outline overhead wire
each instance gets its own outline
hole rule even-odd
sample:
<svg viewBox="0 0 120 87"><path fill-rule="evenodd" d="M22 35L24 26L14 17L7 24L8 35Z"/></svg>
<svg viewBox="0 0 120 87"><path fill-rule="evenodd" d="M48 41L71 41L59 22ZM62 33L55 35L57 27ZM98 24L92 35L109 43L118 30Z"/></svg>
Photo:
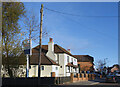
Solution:
<svg viewBox="0 0 120 87"><path fill-rule="evenodd" d="M74 14L68 13L55 10L47 8L48 7L44 7L45 9L50 11L62 14L67 15L75 16L80 17L108 17L106 18L111 17L119 17L117 16L84 16L86 15L82 16L84 15Z"/></svg>
<svg viewBox="0 0 120 87"><path fill-rule="evenodd" d="M70 15L73 16L74 15L74 16L80 16L81 15L69 14L69 13L63 13L64 12L56 11L56 10L49 9L45 7L45 9L50 11L55 12L62 14L62 17L64 17L67 18L68 20L71 20L87 28L84 28L84 29L88 29L96 32L98 33L101 34L107 37L110 39L110 37L113 38L114 38L102 32L101 32L95 29L87 27L86 25L81 24L80 22L77 21L70 18L68 18L68 16L66 17L65 15ZM84 16L84 17L103 17L103 16ZM109 17L117 17L117 16L109 16ZM115 37L114 40L118 40ZM104 16L104 17L107 17L107 16ZM66 14L64 15L64 14Z"/></svg>

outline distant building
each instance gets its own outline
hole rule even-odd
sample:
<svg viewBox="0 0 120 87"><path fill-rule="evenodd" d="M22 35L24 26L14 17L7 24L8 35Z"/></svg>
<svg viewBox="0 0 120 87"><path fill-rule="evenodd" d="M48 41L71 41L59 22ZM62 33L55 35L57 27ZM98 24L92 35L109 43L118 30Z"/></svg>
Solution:
<svg viewBox="0 0 120 87"><path fill-rule="evenodd" d="M93 71L94 69L94 65L93 61L94 63L94 58L88 55L74 55L77 59L79 68L79 72L82 71Z"/></svg>
<svg viewBox="0 0 120 87"><path fill-rule="evenodd" d="M112 66L114 67L111 68L111 72L118 71L119 70L119 66L120 65L116 64Z"/></svg>

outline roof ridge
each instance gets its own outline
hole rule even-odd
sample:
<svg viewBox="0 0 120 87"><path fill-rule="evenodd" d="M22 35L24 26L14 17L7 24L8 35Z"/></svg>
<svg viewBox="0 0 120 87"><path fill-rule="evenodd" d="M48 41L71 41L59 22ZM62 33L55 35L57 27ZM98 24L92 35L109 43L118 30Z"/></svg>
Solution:
<svg viewBox="0 0 120 87"><path fill-rule="evenodd" d="M59 47L59 49L61 49L64 52L65 49L68 52L67 50L60 46L59 45L57 45ZM69 52L71 54L71 53ZM61 48L60 47L61 47ZM62 49L61 49L62 48ZM63 49L64 49L64 50Z"/></svg>
<svg viewBox="0 0 120 87"><path fill-rule="evenodd" d="M60 46L56 44L55 44L58 48L64 52L60 47L62 46Z"/></svg>
<svg viewBox="0 0 120 87"><path fill-rule="evenodd" d="M56 44L60 50L62 50L63 52L65 52L65 53L68 52L69 53L69 55L74 56L76 58L74 55L73 55L64 48ZM62 48L62 49L61 49ZM63 50L64 49L64 50ZM64 50L65 50L65 51ZM65 51L66 51L66 52Z"/></svg>
<svg viewBox="0 0 120 87"><path fill-rule="evenodd" d="M39 45L36 46L31 49L33 49L39 47ZM49 46L47 45L41 45L44 46Z"/></svg>

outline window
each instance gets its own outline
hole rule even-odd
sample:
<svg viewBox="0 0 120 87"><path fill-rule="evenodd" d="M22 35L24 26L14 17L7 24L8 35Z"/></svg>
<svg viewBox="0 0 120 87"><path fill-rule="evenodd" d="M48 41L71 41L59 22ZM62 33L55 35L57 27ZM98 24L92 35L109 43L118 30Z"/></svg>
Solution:
<svg viewBox="0 0 120 87"><path fill-rule="evenodd" d="M67 62L69 62L69 56L67 56Z"/></svg>
<svg viewBox="0 0 120 87"><path fill-rule="evenodd" d="M78 64L79 72L80 74L80 64Z"/></svg>
<svg viewBox="0 0 120 87"><path fill-rule="evenodd" d="M20 66L20 68L23 68L23 66Z"/></svg>
<svg viewBox="0 0 120 87"><path fill-rule="evenodd" d="M76 59L73 60L76 62Z"/></svg>
<svg viewBox="0 0 120 87"><path fill-rule="evenodd" d="M58 70L58 67L56 67L56 70Z"/></svg>
<svg viewBox="0 0 120 87"><path fill-rule="evenodd" d="M70 67L68 65L68 72L70 72Z"/></svg>
<svg viewBox="0 0 120 87"><path fill-rule="evenodd" d="M37 66L34 65L33 67L35 68Z"/></svg>
<svg viewBox="0 0 120 87"><path fill-rule="evenodd" d="M29 66L29 69L31 69L31 66Z"/></svg>
<svg viewBox="0 0 120 87"><path fill-rule="evenodd" d="M57 61L59 65L59 54L57 54Z"/></svg>
<svg viewBox="0 0 120 87"><path fill-rule="evenodd" d="M44 70L44 66L43 65L41 69Z"/></svg>
<svg viewBox="0 0 120 87"><path fill-rule="evenodd" d="M77 70L75 67L75 72Z"/></svg>
<svg viewBox="0 0 120 87"><path fill-rule="evenodd" d="M71 58L71 62L73 62L73 58Z"/></svg>

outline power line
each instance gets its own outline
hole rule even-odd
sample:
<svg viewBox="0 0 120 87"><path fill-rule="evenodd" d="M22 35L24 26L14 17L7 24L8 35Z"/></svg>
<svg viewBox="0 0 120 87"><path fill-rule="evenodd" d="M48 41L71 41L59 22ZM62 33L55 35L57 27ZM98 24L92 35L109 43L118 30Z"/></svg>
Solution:
<svg viewBox="0 0 120 87"><path fill-rule="evenodd" d="M114 37L102 32L97 30L93 28L88 27L90 26L86 26L86 25L81 23L76 20L72 19L67 16L68 17L65 16L61 16L67 19L75 22L84 27L86 27L84 29L93 31L103 36L105 36L110 39L111 38L114 40L119 40L115 38Z"/></svg>
<svg viewBox="0 0 120 87"><path fill-rule="evenodd" d="M108 35L95 29L89 27L83 24L82 24L79 22L68 17L69 16L66 17L65 15L61 14L62 16L63 17L64 17L69 20L72 21L73 21L83 26L84 28L85 26L84 30L85 29L91 30L103 36L105 36L109 38L109 39L112 38L115 40L117 40L117 39L112 37L111 35L111 37ZM55 12L57 12L56 10ZM60 13L62 12L58 12Z"/></svg>
<svg viewBox="0 0 120 87"><path fill-rule="evenodd" d="M55 10L51 9L45 7L45 9L50 11L62 14L67 15L75 16L80 17L106 17L104 18L109 17L107 18L116 17L120 17L118 16L85 16L77 14L75 14L67 13Z"/></svg>

